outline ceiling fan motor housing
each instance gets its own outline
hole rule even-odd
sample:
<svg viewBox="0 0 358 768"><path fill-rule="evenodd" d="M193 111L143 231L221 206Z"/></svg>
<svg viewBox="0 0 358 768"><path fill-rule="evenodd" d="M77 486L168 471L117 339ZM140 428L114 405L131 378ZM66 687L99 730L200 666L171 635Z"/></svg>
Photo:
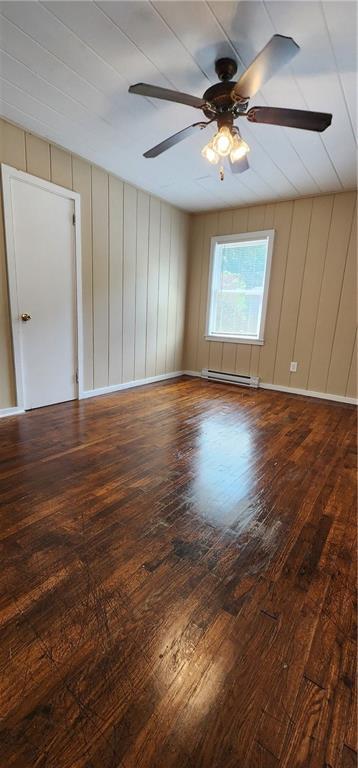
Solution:
<svg viewBox="0 0 358 768"><path fill-rule="evenodd" d="M225 81L216 84L207 89L203 95L204 100L214 107L216 114L230 113L236 116L245 111L247 107L247 100L241 102L233 100L232 92L236 82L230 81ZM205 106L202 108L206 117L210 119L213 117L213 110Z"/></svg>
<svg viewBox="0 0 358 768"><path fill-rule="evenodd" d="M232 79L235 75L237 71L237 64L235 60L230 58L221 58L215 61L215 70L218 77L221 82L214 85L207 89L203 95L203 99L215 108L215 112L221 116L227 113L227 121L221 120L221 124L230 124L230 114L236 117L241 113L245 111L247 107L248 99L234 99L232 94L236 83ZM206 117L210 119L213 115L213 111L204 106L203 111Z"/></svg>

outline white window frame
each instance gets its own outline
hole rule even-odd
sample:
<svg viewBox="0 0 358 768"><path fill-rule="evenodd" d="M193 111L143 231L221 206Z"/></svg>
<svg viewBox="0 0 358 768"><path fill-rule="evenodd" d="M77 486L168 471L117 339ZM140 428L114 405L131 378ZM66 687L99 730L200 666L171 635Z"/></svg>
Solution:
<svg viewBox="0 0 358 768"><path fill-rule="evenodd" d="M217 236L211 238L210 264L209 275L207 304L206 327L205 339L211 341L242 343L254 345L264 345L264 333L266 318L272 258L275 230L270 230L266 230L229 235ZM258 337L254 336L245 336L230 334L219 335L210 331L211 317L213 309L213 293L212 286L214 267L215 250L217 245L228 243L232 244L260 240L267 239L268 244L264 288L260 324Z"/></svg>

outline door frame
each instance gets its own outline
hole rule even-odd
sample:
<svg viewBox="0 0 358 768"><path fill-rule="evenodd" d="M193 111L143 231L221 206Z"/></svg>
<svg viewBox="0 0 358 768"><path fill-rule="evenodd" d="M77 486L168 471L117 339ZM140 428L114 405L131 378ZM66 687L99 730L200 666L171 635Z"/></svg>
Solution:
<svg viewBox="0 0 358 768"><path fill-rule="evenodd" d="M11 181L16 179L50 192L57 195L74 201L75 222L74 227L75 269L75 280L76 284L75 295L76 334L77 348L77 398L80 399L83 391L83 338L82 315L82 280L81 257L81 221L80 194L35 176L1 163L6 252L10 319L12 338L17 410L24 410L23 358L17 278L14 233L14 224L12 200Z"/></svg>

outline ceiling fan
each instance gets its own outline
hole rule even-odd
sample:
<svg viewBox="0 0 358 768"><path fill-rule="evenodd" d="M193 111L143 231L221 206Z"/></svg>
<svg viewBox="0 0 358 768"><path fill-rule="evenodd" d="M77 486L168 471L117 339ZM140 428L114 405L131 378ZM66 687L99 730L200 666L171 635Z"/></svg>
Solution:
<svg viewBox="0 0 358 768"><path fill-rule="evenodd" d="M236 82L232 79L237 71L237 62L231 58L220 58L215 63L215 69L220 82L208 88L201 98L177 91L142 83L138 83L129 87L129 92L147 97L161 99L191 106L202 110L208 120L197 122L179 131L144 153L144 157L151 158L156 157L198 130L202 130L215 121L218 129L214 136L202 150L202 155L213 164L217 164L220 158L228 157L231 169L235 173L241 173L249 168L247 157L250 148L241 136L238 128L233 124L236 119L243 117L253 123L262 123L322 132L331 124L332 115L327 113L262 106L255 106L248 109L249 101L273 75L299 52L300 48L291 37L275 34ZM219 174L223 179L223 168Z"/></svg>

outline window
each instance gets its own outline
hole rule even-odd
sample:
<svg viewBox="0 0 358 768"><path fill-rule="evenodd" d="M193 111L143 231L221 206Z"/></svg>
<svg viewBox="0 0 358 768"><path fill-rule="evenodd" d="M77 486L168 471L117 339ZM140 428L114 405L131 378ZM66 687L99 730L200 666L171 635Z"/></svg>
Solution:
<svg viewBox="0 0 358 768"><path fill-rule="evenodd" d="M207 333L206 338L211 340L232 341L255 344L264 344L264 329L272 252L274 235L274 229L258 232L212 238L208 304Z"/></svg>

